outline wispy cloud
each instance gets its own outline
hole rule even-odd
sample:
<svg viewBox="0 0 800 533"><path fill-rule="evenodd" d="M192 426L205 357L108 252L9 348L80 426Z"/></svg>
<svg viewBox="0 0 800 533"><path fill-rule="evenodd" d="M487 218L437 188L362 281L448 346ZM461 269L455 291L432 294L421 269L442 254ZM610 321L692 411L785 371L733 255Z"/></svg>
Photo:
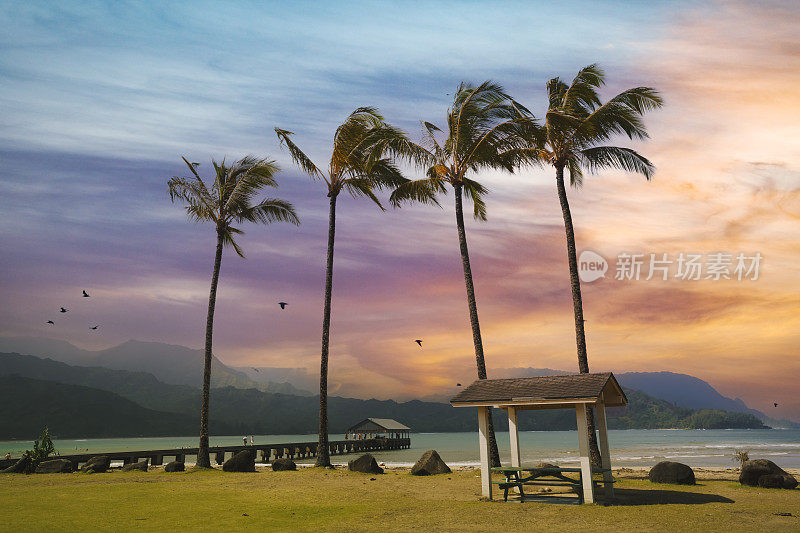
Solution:
<svg viewBox="0 0 800 533"><path fill-rule="evenodd" d="M432 3L411 5L344 3L259 3L158 5L121 3L8 4L0 12L6 23L0 60L0 190L5 202L0 217L0 296L0 334L54 335L94 348L136 337L197 346L201 342L213 240L212 228L191 224L165 194L165 179L184 172L181 154L208 167L209 158L253 153L278 159L284 169L277 195L296 204L304 225L249 228L242 240L249 259L224 256L215 350L230 363L318 368L327 203L323 189L295 170L271 131L275 125L294 130L298 144L324 166L334 128L358 105L377 105L391 121L417 136L420 118L441 123L451 92L461 80L497 79L538 115L544 110L543 82L556 74L568 80L579 67L598 60L609 71L604 96L634 85L652 85L663 91L667 107L647 118L653 140L636 146L659 166L653 182L613 172L587 178L584 189L570 191L579 247L612 257L621 252L761 252L765 258L761 280L749 284L599 281L584 288L592 369L684 371L706 378L726 392L763 406L779 391L788 396L798 329L796 268L800 214L800 137L797 124L799 9L787 1L760 8L739 2L639 3ZM416 206L382 213L366 201L341 200L337 230L331 370L332 387L347 395L409 397L439 392L474 375L474 362L450 196L443 201L444 209ZM562 223L550 170L530 169L512 175L492 171L479 176L490 188L488 223L467 222L481 320L490 370L518 366L575 368L574 339ZM53 328L42 326L59 305L77 306ZM102 321L102 335L90 337L82 328L85 321ZM74 300L81 288L93 289L92 308ZM781 414L799 416L800 406L783 399ZM425 338L423 350L412 339Z"/></svg>

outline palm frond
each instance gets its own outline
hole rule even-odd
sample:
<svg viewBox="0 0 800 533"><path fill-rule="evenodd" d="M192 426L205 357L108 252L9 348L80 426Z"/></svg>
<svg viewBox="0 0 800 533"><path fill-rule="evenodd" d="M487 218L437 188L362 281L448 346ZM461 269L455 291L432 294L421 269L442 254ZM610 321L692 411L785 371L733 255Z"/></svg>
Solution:
<svg viewBox="0 0 800 533"><path fill-rule="evenodd" d="M258 159L248 156L233 165L229 171L229 185L224 194L225 202L224 209L231 211L236 204L249 205L257 193L265 187L278 187L275 176L280 170L275 161L264 159Z"/></svg>
<svg viewBox="0 0 800 533"><path fill-rule="evenodd" d="M292 204L283 200L272 198L266 198L257 204L245 210L238 212L236 218L237 221L247 221L256 223L267 224L275 222L287 222L296 225L300 225L300 220Z"/></svg>
<svg viewBox="0 0 800 533"><path fill-rule="evenodd" d="M428 176L430 177L416 180L411 180L397 187L390 195L390 203L395 207L399 207L404 203L418 202L424 204L430 204L442 207L437 198L438 194L446 194L447 190L444 181L440 176Z"/></svg>
<svg viewBox="0 0 800 533"><path fill-rule="evenodd" d="M475 181L466 178L462 178L464 195L473 202L473 213L475 220L487 221L487 212L485 203L482 197L489 192L484 186Z"/></svg>
<svg viewBox="0 0 800 533"><path fill-rule="evenodd" d="M589 171L594 172L604 168L614 168L641 174L648 180L651 178L655 170L655 166L646 158L630 148L609 146L601 146L584 149L579 154L583 164Z"/></svg>
<svg viewBox="0 0 800 533"><path fill-rule="evenodd" d="M330 183L324 174L311 160L291 139L293 132L275 127L275 131L279 139L280 143L286 145L294 162L299 165L304 172L313 178L324 180L329 186Z"/></svg>
<svg viewBox="0 0 800 533"><path fill-rule="evenodd" d="M353 198L362 197L366 197L373 201L383 212L385 209L373 191L373 184L372 180L364 178L351 178L343 181L343 186Z"/></svg>
<svg viewBox="0 0 800 533"><path fill-rule="evenodd" d="M221 233L222 241L224 246L228 246L232 247L235 251L241 258L245 258L243 251L239 245L234 239L233 234L234 233L242 234L242 231L231 227L226 227Z"/></svg>
<svg viewBox="0 0 800 533"><path fill-rule="evenodd" d="M579 162L576 157L570 157L567 162L567 168L569 172L570 176L570 184L572 187L579 188L583 185L583 173Z"/></svg>

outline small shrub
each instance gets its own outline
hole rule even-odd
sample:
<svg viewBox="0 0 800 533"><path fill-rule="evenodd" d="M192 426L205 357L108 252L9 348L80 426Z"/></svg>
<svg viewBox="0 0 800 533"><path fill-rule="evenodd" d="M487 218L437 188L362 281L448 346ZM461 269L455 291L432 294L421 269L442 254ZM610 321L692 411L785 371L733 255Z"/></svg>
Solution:
<svg viewBox="0 0 800 533"><path fill-rule="evenodd" d="M28 458L25 473L33 473L41 462L47 460L50 455L55 453L55 449L49 435L49 431L47 427L45 427L41 435L39 440L35 440L33 450L26 450L23 455Z"/></svg>
<svg viewBox="0 0 800 533"><path fill-rule="evenodd" d="M735 449L732 457L732 461L740 463L740 467L743 467L744 462L749 460L749 450L743 449Z"/></svg>

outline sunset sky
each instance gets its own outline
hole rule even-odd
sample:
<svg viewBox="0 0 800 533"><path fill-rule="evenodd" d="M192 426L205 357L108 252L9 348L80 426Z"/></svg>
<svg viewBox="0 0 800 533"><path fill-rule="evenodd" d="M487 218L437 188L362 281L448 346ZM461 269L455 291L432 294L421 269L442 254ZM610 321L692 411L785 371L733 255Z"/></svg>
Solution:
<svg viewBox="0 0 800 533"><path fill-rule="evenodd" d="M355 108L371 104L418 141L421 120L442 124L457 83L496 80L538 116L544 112L546 80L557 75L569 81L580 67L597 61L608 73L604 99L632 86L647 85L661 90L666 106L645 116L652 140L632 145L659 167L652 181L615 171L587 177L583 189L569 191L579 250L596 251L612 263L605 278L583 285L589 359L591 371L669 371L689 373L773 416L800 419L800 40L800 6L795 2L574 2L282 3L203 3L5 2L0 7L4 30L0 37L0 335L58 337L84 348L106 348L131 338L202 347L214 243L213 227L189 223L182 208L169 202L165 181L184 172L183 154L207 177L211 159L252 154L277 160L282 169L276 195L295 204L303 225L250 226L241 240L248 259L225 252L217 306L214 353L230 365L301 367L318 373L327 221L325 189L297 170L274 136L275 125L295 132L295 140L321 167L327 163L334 128ZM333 302L330 391L354 396L403 399L440 393L476 375L451 195L438 207L413 206L382 213L367 200L339 200ZM487 222L466 221L489 376L517 366L577 370L564 232L552 169L527 169L515 174L489 172L471 176L489 187ZM619 254L716 254L762 254L758 280L698 280L667 280L615 280L614 264Z"/></svg>

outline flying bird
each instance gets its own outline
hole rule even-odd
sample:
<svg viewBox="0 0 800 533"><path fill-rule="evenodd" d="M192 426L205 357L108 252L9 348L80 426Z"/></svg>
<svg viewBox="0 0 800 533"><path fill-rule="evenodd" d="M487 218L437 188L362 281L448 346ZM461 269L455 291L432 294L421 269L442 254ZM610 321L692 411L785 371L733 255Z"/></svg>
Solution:
<svg viewBox="0 0 800 533"><path fill-rule="evenodd" d="M60 307L60 311L61 313L65 313L69 310L63 307Z"/></svg>
<svg viewBox="0 0 800 533"><path fill-rule="evenodd" d="M84 290L82 290L82 297L87 298L91 296Z"/></svg>
<svg viewBox="0 0 800 533"><path fill-rule="evenodd" d="M420 347L421 349L422 345L422 340L420 339L416 339L414 342L418 344Z"/></svg>
<svg viewBox="0 0 800 533"><path fill-rule="evenodd" d="M54 321L50 320L49 320L45 323L52 325L54 325Z"/></svg>
<svg viewBox="0 0 800 533"><path fill-rule="evenodd" d="M251 367L254 371L259 372L260 372L258 368L252 367Z"/></svg>
<svg viewBox="0 0 800 533"><path fill-rule="evenodd" d="M97 325L94 326L89 328L92 330L97 330L99 326Z"/></svg>
<svg viewBox="0 0 800 533"><path fill-rule="evenodd" d="M777 407L778 405L778 403L774 403L774 407Z"/></svg>
<svg viewBox="0 0 800 533"><path fill-rule="evenodd" d="M288 304L285 302L279 302L278 304L280 305L281 309L285 309L285 308Z"/></svg>

